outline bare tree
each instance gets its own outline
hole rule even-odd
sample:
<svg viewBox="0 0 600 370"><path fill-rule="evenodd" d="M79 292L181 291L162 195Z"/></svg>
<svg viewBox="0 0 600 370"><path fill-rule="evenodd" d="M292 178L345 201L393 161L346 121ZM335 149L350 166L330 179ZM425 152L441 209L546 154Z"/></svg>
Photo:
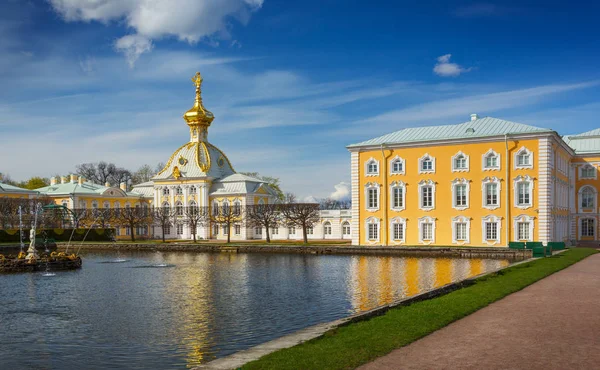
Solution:
<svg viewBox="0 0 600 370"><path fill-rule="evenodd" d="M283 221L283 215L281 211L281 206L278 204L257 204L257 205L246 206L246 222L252 227L256 227L265 228L266 232L266 242L269 243L271 241L269 232L270 228L276 227Z"/></svg>
<svg viewBox="0 0 600 370"><path fill-rule="evenodd" d="M149 181L153 177L155 173L154 171L149 165L145 164L146 165L141 166L138 170L134 172L132 176L132 180L133 184L138 184L143 183Z"/></svg>
<svg viewBox="0 0 600 370"><path fill-rule="evenodd" d="M76 166L76 172L80 175L90 180L95 183L103 185L107 182L117 186L122 182L128 183L132 177L131 172L123 168L117 167L115 164L102 161L97 163L84 163Z"/></svg>
<svg viewBox="0 0 600 370"><path fill-rule="evenodd" d="M142 207L139 203L134 207L127 207L120 209L115 218L118 224L129 228L130 232L131 240L135 242L135 232L137 227L144 226L148 226L151 222L152 218L150 213L147 207Z"/></svg>
<svg viewBox="0 0 600 370"><path fill-rule="evenodd" d="M307 231L307 227L312 227L319 222L319 203L289 203L282 205L281 209L286 223L290 226L302 227L304 243L308 244Z"/></svg>
<svg viewBox="0 0 600 370"><path fill-rule="evenodd" d="M324 198L319 201L320 207L322 209L328 210L343 209L350 209L351 207L351 201L348 199L342 199L338 200L330 198Z"/></svg>
<svg viewBox="0 0 600 370"><path fill-rule="evenodd" d="M167 204L160 207L154 207L152 211L152 218L153 224L161 228L162 237L162 241L165 242L165 233L166 229L172 225L176 210L172 208Z"/></svg>
<svg viewBox="0 0 600 370"><path fill-rule="evenodd" d="M189 227L193 236L194 244L197 240L196 236L197 234L197 228L204 225L208 224L209 218L209 211L208 207L199 207L195 205L184 208L185 221Z"/></svg>
<svg viewBox="0 0 600 370"><path fill-rule="evenodd" d="M243 223L244 217L241 206L238 206L236 202L233 207L227 202L224 202L221 206L211 209L209 215L209 219L212 225L217 225L223 227L226 232L227 236L227 243L230 243L231 239L231 225L237 223Z"/></svg>

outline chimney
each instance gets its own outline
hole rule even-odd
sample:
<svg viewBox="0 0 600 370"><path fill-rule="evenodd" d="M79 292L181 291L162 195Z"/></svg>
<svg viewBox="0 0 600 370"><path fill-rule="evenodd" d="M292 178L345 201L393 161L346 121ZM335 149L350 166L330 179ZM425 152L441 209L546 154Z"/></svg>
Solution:
<svg viewBox="0 0 600 370"><path fill-rule="evenodd" d="M126 183L125 182L121 182L120 185L120 189L124 191L127 191Z"/></svg>
<svg viewBox="0 0 600 370"><path fill-rule="evenodd" d="M85 178L81 177L79 177L78 182L79 185L83 185L84 181L85 183Z"/></svg>
<svg viewBox="0 0 600 370"><path fill-rule="evenodd" d="M112 185L108 182L105 182L105 187L109 187Z"/></svg>
<svg viewBox="0 0 600 370"><path fill-rule="evenodd" d="M71 174L70 177L70 182L72 183L76 183L78 179L77 175Z"/></svg>
<svg viewBox="0 0 600 370"><path fill-rule="evenodd" d="M56 185L57 181L57 178L55 177L51 177L50 181L50 185Z"/></svg>
<svg viewBox="0 0 600 370"><path fill-rule="evenodd" d="M475 120L479 119L478 114L471 114L470 117L471 117L471 121L475 121Z"/></svg>
<svg viewBox="0 0 600 370"><path fill-rule="evenodd" d="M67 183L67 177L61 177L61 184L63 184Z"/></svg>

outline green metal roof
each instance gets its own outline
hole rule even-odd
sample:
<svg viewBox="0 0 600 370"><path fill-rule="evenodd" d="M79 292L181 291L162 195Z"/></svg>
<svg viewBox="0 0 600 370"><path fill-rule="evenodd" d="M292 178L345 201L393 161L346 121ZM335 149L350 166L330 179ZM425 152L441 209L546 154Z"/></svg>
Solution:
<svg viewBox="0 0 600 370"><path fill-rule="evenodd" d="M79 195L114 195L118 196L124 194L121 189L114 187L108 187L90 182L85 182L81 185L77 182L66 182L35 189L42 194L51 196L62 195L68 195L72 194ZM143 196L142 194L135 192L126 192L126 195L132 197L138 197ZM116 193L113 194L105 193L111 189Z"/></svg>
<svg viewBox="0 0 600 370"><path fill-rule="evenodd" d="M349 145L348 148L385 144L393 144L440 140L459 139L483 137L495 136L507 134L536 133L553 132L551 129L537 127L490 117L484 117L478 119L454 125L434 126L407 128L385 135L358 143Z"/></svg>
<svg viewBox="0 0 600 370"><path fill-rule="evenodd" d="M563 139L575 152L577 154L600 153L600 129L595 129L590 131L575 135L564 136Z"/></svg>
<svg viewBox="0 0 600 370"><path fill-rule="evenodd" d="M30 190L3 183L0 182L0 192L21 193L25 193L34 194L38 192L36 191Z"/></svg>

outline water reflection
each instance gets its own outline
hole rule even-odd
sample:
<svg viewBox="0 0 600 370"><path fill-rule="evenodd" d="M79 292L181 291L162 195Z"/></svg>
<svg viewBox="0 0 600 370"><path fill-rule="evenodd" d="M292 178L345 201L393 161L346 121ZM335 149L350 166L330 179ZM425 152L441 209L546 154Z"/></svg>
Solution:
<svg viewBox="0 0 600 370"><path fill-rule="evenodd" d="M351 279L348 285L353 312L362 312L383 305L389 304L397 300L441 287L445 285L481 274L485 272L508 266L509 260L460 259L450 258L414 258L382 257L376 258L364 256L353 257Z"/></svg>
<svg viewBox="0 0 600 370"><path fill-rule="evenodd" d="M508 261L484 260L349 256L331 256L260 254L211 254L189 253L133 252L117 254L108 253L87 253L83 270L68 272L57 272L55 277L45 278L38 274L3 275L0 287L0 357L4 359L0 367L15 370L34 368L65 369L79 368L100 369L189 368L290 333L314 324L333 320L452 282L506 265ZM117 263L105 263L117 258L125 261Z"/></svg>

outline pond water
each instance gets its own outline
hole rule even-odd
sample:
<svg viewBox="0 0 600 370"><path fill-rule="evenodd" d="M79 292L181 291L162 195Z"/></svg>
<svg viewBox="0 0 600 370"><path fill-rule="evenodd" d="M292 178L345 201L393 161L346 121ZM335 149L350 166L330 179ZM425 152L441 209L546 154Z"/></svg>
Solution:
<svg viewBox="0 0 600 370"><path fill-rule="evenodd" d="M222 254L147 252L86 252L82 270L62 272L46 277L41 273L0 275L0 368L13 369L173 369L191 367L282 336L312 325L337 319L494 269L509 265L509 260L470 259L260 254Z"/></svg>

